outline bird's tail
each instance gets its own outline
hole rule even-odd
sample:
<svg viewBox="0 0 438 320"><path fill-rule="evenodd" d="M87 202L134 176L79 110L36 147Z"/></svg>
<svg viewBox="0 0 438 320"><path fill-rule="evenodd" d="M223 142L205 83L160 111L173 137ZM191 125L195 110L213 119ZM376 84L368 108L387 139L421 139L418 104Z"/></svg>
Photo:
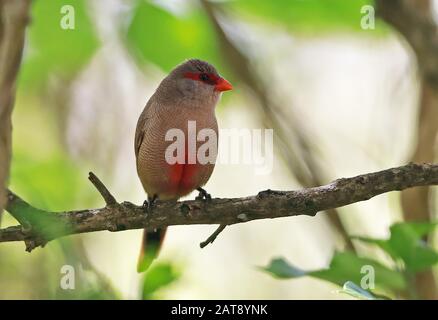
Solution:
<svg viewBox="0 0 438 320"><path fill-rule="evenodd" d="M137 272L145 272L149 267L158 255L162 245L166 232L167 228L160 228L153 231L144 230L143 235L142 244L137 266Z"/></svg>

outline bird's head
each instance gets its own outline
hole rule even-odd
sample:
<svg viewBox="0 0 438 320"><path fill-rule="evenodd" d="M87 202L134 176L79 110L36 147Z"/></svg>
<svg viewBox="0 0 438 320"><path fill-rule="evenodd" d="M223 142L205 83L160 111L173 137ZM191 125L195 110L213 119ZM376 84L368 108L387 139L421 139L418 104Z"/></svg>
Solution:
<svg viewBox="0 0 438 320"><path fill-rule="evenodd" d="M204 61L196 59L190 59L179 65L173 69L166 79L164 79L162 84L163 90L170 91L169 94L174 94L178 99L182 99L188 101L204 103L210 101L217 102L222 91L232 90L232 86L229 82L220 76L214 66Z"/></svg>

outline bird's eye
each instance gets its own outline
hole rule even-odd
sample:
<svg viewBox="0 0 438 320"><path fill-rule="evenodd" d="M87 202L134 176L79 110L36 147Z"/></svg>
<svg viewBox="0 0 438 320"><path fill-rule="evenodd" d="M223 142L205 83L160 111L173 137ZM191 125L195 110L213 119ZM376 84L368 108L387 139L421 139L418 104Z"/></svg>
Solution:
<svg viewBox="0 0 438 320"><path fill-rule="evenodd" d="M201 81L206 82L210 80L210 79L209 75L205 73L201 73L199 76L199 78Z"/></svg>

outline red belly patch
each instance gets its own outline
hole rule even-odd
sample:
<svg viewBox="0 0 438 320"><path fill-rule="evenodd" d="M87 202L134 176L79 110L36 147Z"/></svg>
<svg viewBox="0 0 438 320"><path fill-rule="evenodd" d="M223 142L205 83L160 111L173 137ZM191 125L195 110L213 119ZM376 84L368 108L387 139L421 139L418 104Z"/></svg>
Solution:
<svg viewBox="0 0 438 320"><path fill-rule="evenodd" d="M187 194L194 190L197 187L195 179L198 172L200 168L200 164L181 164L175 163L177 164L171 165L170 174L170 185L171 183L170 189L177 194Z"/></svg>
<svg viewBox="0 0 438 320"><path fill-rule="evenodd" d="M176 194L181 195L185 195L189 193L198 187L196 177L202 165L198 163L188 163L188 146L186 140L185 147L185 161L183 164L177 163L171 165L170 172L170 189Z"/></svg>

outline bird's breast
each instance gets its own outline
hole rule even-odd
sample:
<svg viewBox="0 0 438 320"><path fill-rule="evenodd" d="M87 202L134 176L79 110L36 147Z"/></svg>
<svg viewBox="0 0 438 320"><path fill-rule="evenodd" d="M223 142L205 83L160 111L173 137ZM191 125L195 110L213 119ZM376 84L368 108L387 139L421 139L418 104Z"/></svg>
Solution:
<svg viewBox="0 0 438 320"><path fill-rule="evenodd" d="M193 114L181 112L167 117L162 117L146 130L144 138L138 154L137 165L138 174L146 192L149 194L158 194L161 199L174 199L188 194L198 187L204 185L209 178L214 168L214 161L205 164L201 163L198 154L198 150L207 141L198 141L199 132L204 129L211 129L218 139L218 131L216 119L214 113L208 114L193 113ZM170 163L166 155L175 143L182 144L179 151L183 150L183 161L179 161L175 163ZM214 153L214 160L216 159L217 148L217 144L209 144L214 150L208 150ZM169 133L171 129L173 133L180 132L175 138L169 141Z"/></svg>

